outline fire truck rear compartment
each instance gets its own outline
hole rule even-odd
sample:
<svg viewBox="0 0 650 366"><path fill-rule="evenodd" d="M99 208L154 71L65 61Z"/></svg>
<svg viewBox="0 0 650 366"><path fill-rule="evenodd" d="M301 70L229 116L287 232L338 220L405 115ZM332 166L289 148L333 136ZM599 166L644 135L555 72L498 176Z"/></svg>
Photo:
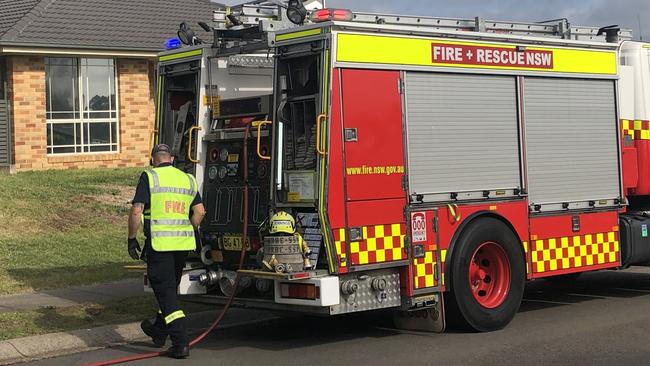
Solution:
<svg viewBox="0 0 650 366"><path fill-rule="evenodd" d="M316 165L317 159L316 142L316 120L319 108L320 66L320 54L308 54L296 57L280 58L278 62L278 86L276 123L275 130L277 135L276 150L276 197L277 203L310 208L315 208L316 195Z"/></svg>
<svg viewBox="0 0 650 366"><path fill-rule="evenodd" d="M163 89L161 111L159 143L164 143L170 146L175 157L175 167L188 172L194 172L194 164L188 160L189 136L189 129L196 124L198 109L197 79L199 74L197 70L198 62L193 62L164 66Z"/></svg>
<svg viewBox="0 0 650 366"><path fill-rule="evenodd" d="M248 142L248 155L243 155L244 125L271 119L270 98L266 96L221 101L220 115L215 119L214 132L206 136L206 171L203 191L208 209L203 229L205 241L210 247L208 252L204 249L203 257L210 263L213 286L207 291L216 296L227 295L232 283L241 245L244 179L242 167L245 158L248 163L249 209L248 227L249 242L245 244L248 249L245 270L250 273L241 276L239 298L272 300L274 292L273 281L263 276L255 276L256 271L260 271L260 259L257 254L263 242L259 232L263 231L262 224L268 217L272 203L268 189L271 185L271 163L279 161L283 183L276 192L275 203L282 209L289 211L296 219L298 229L312 250L311 260L317 271L329 267L321 249L322 231L316 211L316 174L315 125L319 85L317 80L319 60L317 54L303 57L291 58L284 63L280 62L284 93L279 99L277 124L282 124L283 133L277 138L282 140L272 162L262 157L271 155L271 132L267 125L259 129L252 127ZM214 255L219 258L206 258Z"/></svg>
<svg viewBox="0 0 650 366"><path fill-rule="evenodd" d="M272 97L268 95L224 100L220 102L219 115L215 117L210 132L204 139L206 149L203 194L206 207L206 216L202 225L203 235L203 262L213 267L220 276L233 277L231 272L226 273L221 271L235 271L239 260L239 252L242 246L242 234L245 229L249 239L246 245L249 252L245 262L248 268L256 265L255 254L261 245L258 233L260 226L268 216L269 210L270 162L258 157L258 130L250 127L247 141L247 155L244 154L244 139L246 127L256 121L268 120ZM265 156L269 154L270 138L268 130L259 130L259 153ZM244 186L248 184L248 227L244 229ZM245 176L244 161L249 169Z"/></svg>
<svg viewBox="0 0 650 366"><path fill-rule="evenodd" d="M205 242L212 250L202 256L210 262L208 274L213 276L207 291L216 298L229 295L241 246L243 190L242 162L246 159L248 163L249 203L249 237L247 263L241 276L239 298L253 301L318 306L329 306L334 293L338 298L338 278L328 276L328 260L322 247L323 237L322 226L316 210L318 188L316 181L317 158L316 143L316 118L320 109L321 83L319 79L322 53L300 48L299 52L280 58L276 65L279 76L275 107L268 108L268 97L221 101L220 115L216 119L215 132L206 136L206 171L203 191L208 209L203 229ZM283 286L293 289L293 285L279 281L293 276L265 276L260 267L258 252L263 243L260 233L272 207L291 212L296 220L297 229L312 250L311 262L316 268L308 273L297 269L295 278L305 278L300 285L310 286L309 281L326 291L313 300L300 300L290 296L282 298ZM252 127L248 141L248 155L243 155L244 124L272 119L274 132L266 125L259 129ZM399 280L390 287L397 302L391 306L399 305ZM269 187L274 187L274 195L268 192ZM276 139L271 150L271 136ZM272 154L272 161L262 158ZM336 278L336 287L330 284ZM398 276L393 270L391 276ZM258 147L258 130L260 143Z"/></svg>

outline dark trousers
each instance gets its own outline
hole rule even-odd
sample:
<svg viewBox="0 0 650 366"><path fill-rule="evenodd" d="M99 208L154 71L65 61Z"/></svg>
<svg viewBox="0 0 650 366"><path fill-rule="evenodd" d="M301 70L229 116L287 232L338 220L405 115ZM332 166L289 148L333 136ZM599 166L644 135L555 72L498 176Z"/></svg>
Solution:
<svg viewBox="0 0 650 366"><path fill-rule="evenodd" d="M177 290L181 280L182 272L188 253L187 251L163 252L157 252L147 247L146 262L147 260L147 272L149 281L159 305L160 311L157 316L154 325L168 333L174 345L187 345L189 342L186 326L186 320L184 316L178 317L178 311L181 311L178 301Z"/></svg>

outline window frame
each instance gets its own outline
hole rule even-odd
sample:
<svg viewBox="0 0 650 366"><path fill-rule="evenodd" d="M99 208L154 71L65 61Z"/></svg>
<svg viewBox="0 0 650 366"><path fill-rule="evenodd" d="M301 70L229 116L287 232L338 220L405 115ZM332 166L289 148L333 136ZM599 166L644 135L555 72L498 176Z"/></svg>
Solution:
<svg viewBox="0 0 650 366"><path fill-rule="evenodd" d="M0 55L0 100L7 100L9 97L8 85L9 75L7 59L4 55Z"/></svg>
<svg viewBox="0 0 650 366"><path fill-rule="evenodd" d="M46 89L45 108L46 140L46 157L53 157L121 154L120 117L120 108L118 64L118 58L100 57L54 57L44 58L67 58L75 60L77 89L74 97L78 103L79 110L68 112L51 112L51 97L48 101L47 94L51 95L51 84L47 79L47 65L45 65L46 71ZM84 102L84 92L88 92L88 82L84 89L84 76L81 68L88 65L81 62L85 59L104 59L113 61L113 78L108 78L109 92L112 82L115 93L115 105L113 110L103 111L92 111L83 109L89 105L90 99ZM84 143L84 135L90 138L90 124L106 123L109 127L109 144L98 144ZM74 130L73 137L75 143L66 145L54 145L53 125L64 124L72 125ZM79 117L74 118L54 119L49 117L57 113L67 113L78 114ZM107 113L109 117L95 118L89 117L93 113L103 113ZM76 151L57 153L53 151L57 148L70 148ZM94 147L108 147L108 151L90 151ZM80 143L76 144L78 130L80 135ZM109 108L113 106L109 94ZM115 137L112 127L115 123ZM117 146L115 150L111 149L113 145ZM116 117L110 117L114 113Z"/></svg>

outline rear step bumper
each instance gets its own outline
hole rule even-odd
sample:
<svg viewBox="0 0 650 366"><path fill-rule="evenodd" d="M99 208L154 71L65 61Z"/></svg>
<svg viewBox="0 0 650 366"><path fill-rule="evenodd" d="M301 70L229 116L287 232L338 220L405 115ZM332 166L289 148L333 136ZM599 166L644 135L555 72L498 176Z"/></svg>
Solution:
<svg viewBox="0 0 650 366"><path fill-rule="evenodd" d="M330 307L325 307L303 306L287 304L278 304L272 299L234 298L232 306L240 308L245 308L267 310L281 312L289 312L294 313L296 312L315 315L330 315ZM225 305L229 297L217 295L187 295L181 297L181 299L190 302L205 304Z"/></svg>

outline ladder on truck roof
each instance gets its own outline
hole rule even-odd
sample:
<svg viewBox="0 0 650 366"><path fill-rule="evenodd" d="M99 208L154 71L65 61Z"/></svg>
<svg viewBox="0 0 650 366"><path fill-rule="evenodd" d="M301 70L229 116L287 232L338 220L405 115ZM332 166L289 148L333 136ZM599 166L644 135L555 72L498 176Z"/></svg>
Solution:
<svg viewBox="0 0 650 366"><path fill-rule="evenodd" d="M606 42L608 36L626 40L632 38L632 31L627 29L621 29L616 26L601 27L577 26L572 26L567 18L556 19L540 22L520 22L487 20L481 17L477 17L473 19L409 16L405 16L390 14L386 15L370 13L354 12L354 22L411 26L431 28L440 30L469 31L489 33L519 35L588 41L597 41Z"/></svg>
<svg viewBox="0 0 650 366"><path fill-rule="evenodd" d="M582 26L574 26L565 18L536 22L493 21L478 17L471 19L463 19L423 16L407 16L391 14L379 14L363 12L354 12L353 23L397 25L442 30L479 32L548 38L601 42L614 42L632 39L632 31L628 29L622 29L617 26L598 27ZM237 47L243 40L244 44L262 43L266 41L267 33L298 27L287 20L284 11L286 0L256 0L233 6L223 6L214 11L215 35L216 48L232 47L234 42ZM318 2L314 0L306 1L313 8L318 6Z"/></svg>

